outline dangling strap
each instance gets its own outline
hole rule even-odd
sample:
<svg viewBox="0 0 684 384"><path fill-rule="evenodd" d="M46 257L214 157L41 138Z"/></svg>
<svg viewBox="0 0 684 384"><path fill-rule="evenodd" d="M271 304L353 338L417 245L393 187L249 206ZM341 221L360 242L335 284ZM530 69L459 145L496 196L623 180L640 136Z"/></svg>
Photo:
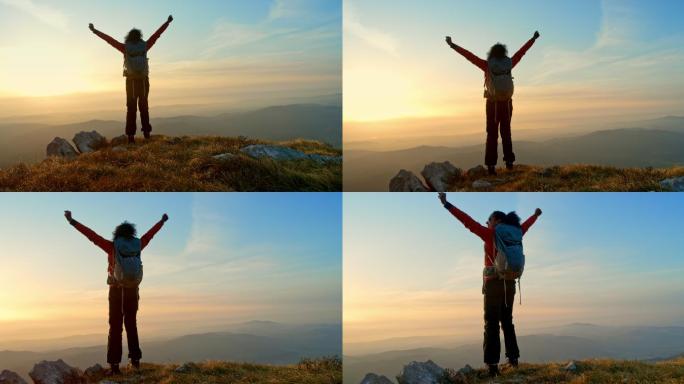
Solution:
<svg viewBox="0 0 684 384"><path fill-rule="evenodd" d="M521 301L522 296L521 283L521 277L518 278L519 294L519 300L521 306L522 304L522 299Z"/></svg>
<svg viewBox="0 0 684 384"><path fill-rule="evenodd" d="M503 279L502 279L504 286L504 302L506 309L507 307L507 295L506 290L507 280Z"/></svg>

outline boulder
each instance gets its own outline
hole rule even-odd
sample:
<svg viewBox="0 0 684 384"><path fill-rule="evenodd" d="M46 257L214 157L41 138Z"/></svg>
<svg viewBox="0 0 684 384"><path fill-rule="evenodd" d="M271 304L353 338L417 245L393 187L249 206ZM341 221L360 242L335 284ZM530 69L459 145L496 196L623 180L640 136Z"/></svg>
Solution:
<svg viewBox="0 0 684 384"><path fill-rule="evenodd" d="M463 368L459 369L458 372L464 375L469 375L476 371L469 365L467 363Z"/></svg>
<svg viewBox="0 0 684 384"><path fill-rule="evenodd" d="M661 188L671 191L676 192L684 192L684 177L674 177L676 178L671 178L663 180L660 183Z"/></svg>
<svg viewBox="0 0 684 384"><path fill-rule="evenodd" d="M78 133L74 136L73 141L78 149L82 153L86 153L95 151L103 146L107 144L106 138L95 131L87 132L83 131Z"/></svg>
<svg viewBox="0 0 684 384"><path fill-rule="evenodd" d="M476 189L487 189L492 187L494 185L490 182L482 179L478 179L472 183L472 187Z"/></svg>
<svg viewBox="0 0 684 384"><path fill-rule="evenodd" d="M177 373L189 373L198 370L199 368L195 363L191 362L187 362L177 367L174 371Z"/></svg>
<svg viewBox="0 0 684 384"><path fill-rule="evenodd" d="M418 362L414 361L404 366L402 373L397 378L398 384L436 384L440 383L444 375L444 369L440 367L432 361L429 360L425 362Z"/></svg>
<svg viewBox="0 0 684 384"><path fill-rule="evenodd" d="M389 192L427 192L428 189L422 182L413 172L402 169L401 171L390 180L389 187Z"/></svg>
<svg viewBox="0 0 684 384"><path fill-rule="evenodd" d="M376 374L372 373L368 373L362 380L359 384L393 384L392 381L385 376L380 376Z"/></svg>
<svg viewBox="0 0 684 384"><path fill-rule="evenodd" d="M27 384L27 382L16 373L12 371L7 370L3 370L0 374L0 384Z"/></svg>
<svg viewBox="0 0 684 384"><path fill-rule="evenodd" d="M81 370L70 366L60 359L56 361L42 361L35 365L29 373L29 375L35 384L84 384L88 382L81 374Z"/></svg>
<svg viewBox="0 0 684 384"><path fill-rule="evenodd" d="M128 137L125 135L121 135L112 139L110 143L113 146L119 146L128 144Z"/></svg>
<svg viewBox="0 0 684 384"><path fill-rule="evenodd" d="M224 154L220 154L212 156L215 159L221 161L227 161L231 160L237 156L237 155L230 153L222 153Z"/></svg>
<svg viewBox="0 0 684 384"><path fill-rule="evenodd" d="M84 371L84 375L91 381L94 381L103 377L106 373L104 368L99 364L95 364Z"/></svg>
<svg viewBox="0 0 684 384"><path fill-rule="evenodd" d="M477 166L469 169L466 173L468 177L473 178L482 177L487 175L487 168L481 165Z"/></svg>
<svg viewBox="0 0 684 384"><path fill-rule="evenodd" d="M576 372L577 370L577 365L575 361L571 360L564 368L565 371L572 372Z"/></svg>
<svg viewBox="0 0 684 384"><path fill-rule="evenodd" d="M434 191L445 192L451 182L462 175L462 170L457 168L447 161L441 163L433 162L425 166L421 173L429 188Z"/></svg>
<svg viewBox="0 0 684 384"><path fill-rule="evenodd" d="M121 145L118 145L112 148L113 153L114 152L126 152L128 150L125 146Z"/></svg>
<svg viewBox="0 0 684 384"><path fill-rule="evenodd" d="M311 160L320 163L325 163L329 162L340 163L343 159L339 156L327 156L316 154L309 154L287 147L259 144L249 145L240 149L241 152L251 157L259 159L264 158L270 158L274 160Z"/></svg>
<svg viewBox="0 0 684 384"><path fill-rule="evenodd" d="M46 150L48 157L53 156L63 157L68 158L73 158L78 156L78 153L74 147L65 139L59 137L55 137L52 142L49 143Z"/></svg>

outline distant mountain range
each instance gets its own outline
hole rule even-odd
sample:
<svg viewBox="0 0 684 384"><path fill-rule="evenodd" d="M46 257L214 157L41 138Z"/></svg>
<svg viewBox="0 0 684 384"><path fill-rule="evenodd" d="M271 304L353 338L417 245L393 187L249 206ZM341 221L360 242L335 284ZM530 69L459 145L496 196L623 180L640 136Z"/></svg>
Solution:
<svg viewBox="0 0 684 384"><path fill-rule="evenodd" d="M649 360L665 359L684 353L684 327L616 327L587 324L571 324L566 326L545 330L545 333L519 336L518 341L521 352L521 361L541 363L574 359L605 358ZM482 365L482 343L473 343L449 348L419 348L403 350L397 350L357 356L344 355L344 383L359 383L366 373L372 372L394 378L407 362L432 360L442 367L459 368L467 364L477 367ZM502 349L502 362L505 362L505 357Z"/></svg>
<svg viewBox="0 0 684 384"><path fill-rule="evenodd" d="M252 138L273 141L282 141L300 138L321 141L338 148L342 146L342 110L340 106L312 104L293 104L295 105L274 106L247 112L227 113L208 117L192 115L152 119L153 132L170 136L199 136L206 135L229 136L246 136ZM6 123L0 125L0 167L20 162L36 162L45 158L45 150L48 143L56 136L63 137L69 140L78 132L95 130L108 138L115 137L124 134L124 123L119 121L101 120L94 120L78 123L63 125Z"/></svg>
<svg viewBox="0 0 684 384"><path fill-rule="evenodd" d="M635 123L630 125L641 128L624 128L599 131L574 137L566 137L539 142L513 141L518 163L536 165L590 164L623 167L667 167L684 164L684 117L669 116L664 118ZM440 162L448 160L457 167L467 169L483 163L484 153L484 141L483 144L457 147L423 146L407 149L381 152L377 151L347 150L344 154L344 190L349 191L387 191L389 180L401 169L405 169L420 172L425 164L435 161Z"/></svg>
<svg viewBox="0 0 684 384"><path fill-rule="evenodd" d="M143 361L158 363L179 363L190 361L217 360L239 362L248 362L264 364L291 364L299 362L303 358L314 358L328 356L342 356L342 337L341 324L289 325L280 323L255 321L242 324L232 327L230 332L218 332L187 335L167 340L159 341L142 342ZM21 351L0 351L0 371L6 369L23 373L28 372L34 364L42 360L55 360L60 358L69 364L84 369L96 363L106 364L106 345L98 345L41 352ZM123 362L126 360L124 347Z"/></svg>

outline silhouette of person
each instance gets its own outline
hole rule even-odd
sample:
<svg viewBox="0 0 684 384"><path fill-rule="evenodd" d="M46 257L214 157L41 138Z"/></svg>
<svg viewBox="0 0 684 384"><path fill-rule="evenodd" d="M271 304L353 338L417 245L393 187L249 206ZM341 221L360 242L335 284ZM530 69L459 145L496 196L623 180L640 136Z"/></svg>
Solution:
<svg viewBox="0 0 684 384"><path fill-rule="evenodd" d="M486 117L486 129L487 135L485 157L485 163L491 176L496 174L498 135L501 134L504 159L507 169L511 170L516 159L513 151L511 131L511 121L513 109L513 102L509 95L498 97L492 91L495 77L503 76L508 78L510 82L510 96L512 96L513 87L511 69L515 67L540 36L537 30L533 37L528 41L509 59L507 49L505 45L498 43L491 47L487 60L483 60L467 50L453 43L450 36L446 36L446 42L450 47L484 72L485 79ZM500 60L504 61L503 73L497 72L492 64Z"/></svg>
<svg viewBox="0 0 684 384"><path fill-rule="evenodd" d="M115 277L116 250L115 246L117 239L124 238L134 239L136 235L136 229L134 224L125 222L117 226L113 234L113 240L107 240L89 228L74 219L71 212L67 210L64 215L70 224L106 253L108 258L108 274L107 283L109 287L109 332L107 348L107 361L110 366L109 375L117 375L121 373L119 366L122 356L122 332L125 325L127 338L130 364L135 369L139 369L142 353L139 344L137 325L137 315L139 300L139 286L123 286ZM168 219L168 215L164 214L161 219L139 239L140 251L145 248Z"/></svg>
<svg viewBox="0 0 684 384"><path fill-rule="evenodd" d="M499 324L503 332L507 359L511 366L517 367L520 354L512 317L514 298L516 292L515 280L502 280L496 274L490 273L494 264L496 246L494 234L496 225L503 222L509 224L508 220L512 217L518 222L513 224L519 226L524 235L543 212L538 207L534 214L521 224L517 215L513 212L506 214L500 211L493 212L488 219L485 226L477 222L467 214L448 202L445 193L439 193L439 200L445 208L469 230L483 241L485 254L483 276L484 314L484 340L483 345L484 361L488 366L491 377L499 374L498 367L501 348L499 332Z"/></svg>
<svg viewBox="0 0 684 384"><path fill-rule="evenodd" d="M154 45L173 20L171 14L167 20L147 41L143 40L141 30L133 28L127 35L124 44L94 28L93 23L88 24L90 30L124 55L124 75L126 79L127 111L125 132L128 137L129 143L135 143L136 125L136 106L139 107L143 134L145 138L149 140L152 129L150 122L149 113L148 97L150 88L149 75L149 69L147 53Z"/></svg>

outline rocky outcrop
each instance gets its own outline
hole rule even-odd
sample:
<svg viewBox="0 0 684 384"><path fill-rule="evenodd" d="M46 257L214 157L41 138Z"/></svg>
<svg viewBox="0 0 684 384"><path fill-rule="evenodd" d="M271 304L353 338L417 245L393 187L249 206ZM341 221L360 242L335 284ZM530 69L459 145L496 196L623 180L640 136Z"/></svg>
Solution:
<svg viewBox="0 0 684 384"><path fill-rule="evenodd" d="M368 373L362 380L359 384L393 384L393 382L385 376L380 376L376 374L372 373Z"/></svg>
<svg viewBox="0 0 684 384"><path fill-rule="evenodd" d="M84 370L84 376L90 381L96 381L104 377L106 373L105 369L100 364L96 364Z"/></svg>
<svg viewBox="0 0 684 384"><path fill-rule="evenodd" d="M125 135L121 135L114 138L110 141L110 145L115 146L120 146L128 144L128 137Z"/></svg>
<svg viewBox="0 0 684 384"><path fill-rule="evenodd" d="M70 366L60 359L56 361L42 361L34 366L29 375L35 384L84 384L88 382L83 376L80 370Z"/></svg>
<svg viewBox="0 0 684 384"><path fill-rule="evenodd" d="M570 361L564 368L565 371L572 372L576 372L577 370L577 365L575 361Z"/></svg>
<svg viewBox="0 0 684 384"><path fill-rule="evenodd" d="M194 371L197 371L199 368L195 363L191 362L187 362L177 367L174 371L177 373L190 373Z"/></svg>
<svg viewBox="0 0 684 384"><path fill-rule="evenodd" d="M92 152L98 149L107 144L107 139L96 131L87 132L83 131L76 134L72 140L78 149L82 153L87 153Z"/></svg>
<svg viewBox="0 0 684 384"><path fill-rule="evenodd" d="M472 184L472 187L475 189L486 189L494 187L492 186L494 185L490 182L486 180L481 179L477 179L479 180L475 180Z"/></svg>
<svg viewBox="0 0 684 384"><path fill-rule="evenodd" d="M467 176L471 178L476 178L483 177L487 175L487 170L484 166L480 165L477 166L469 169L466 173Z"/></svg>
<svg viewBox="0 0 684 384"><path fill-rule="evenodd" d="M390 180L389 187L389 192L426 192L430 190L426 187L420 179L412 172L402 169L399 173Z"/></svg>
<svg viewBox="0 0 684 384"><path fill-rule="evenodd" d="M412 362L404 366L401 374L396 377L399 384L439 384L444 376L444 369L439 366L429 359L427 362Z"/></svg>
<svg viewBox="0 0 684 384"><path fill-rule="evenodd" d="M669 191L678 192L684 192L684 177L674 177L676 178L671 178L663 180L660 183L661 188L665 189Z"/></svg>
<svg viewBox="0 0 684 384"><path fill-rule="evenodd" d="M0 384L27 384L27 382L16 373L8 370L3 370L0 374Z"/></svg>
<svg viewBox="0 0 684 384"><path fill-rule="evenodd" d="M277 161L286 160L311 160L320 163L340 163L343 159L339 156L325 156L317 154L308 154L288 147L260 144L255 144L253 145L249 145L240 149L241 152L253 158L261 159L262 158L269 158Z"/></svg>
<svg viewBox="0 0 684 384"><path fill-rule="evenodd" d="M48 145L46 151L48 157L54 156L58 157L71 158L78 156L78 153L74 147L66 140L62 138L57 137L52 140Z"/></svg>
<svg viewBox="0 0 684 384"><path fill-rule="evenodd" d="M430 190L440 192L446 192L449 185L462 175L462 170L453 166L450 162L446 161L441 163L433 162L425 166L421 173L421 174Z"/></svg>

